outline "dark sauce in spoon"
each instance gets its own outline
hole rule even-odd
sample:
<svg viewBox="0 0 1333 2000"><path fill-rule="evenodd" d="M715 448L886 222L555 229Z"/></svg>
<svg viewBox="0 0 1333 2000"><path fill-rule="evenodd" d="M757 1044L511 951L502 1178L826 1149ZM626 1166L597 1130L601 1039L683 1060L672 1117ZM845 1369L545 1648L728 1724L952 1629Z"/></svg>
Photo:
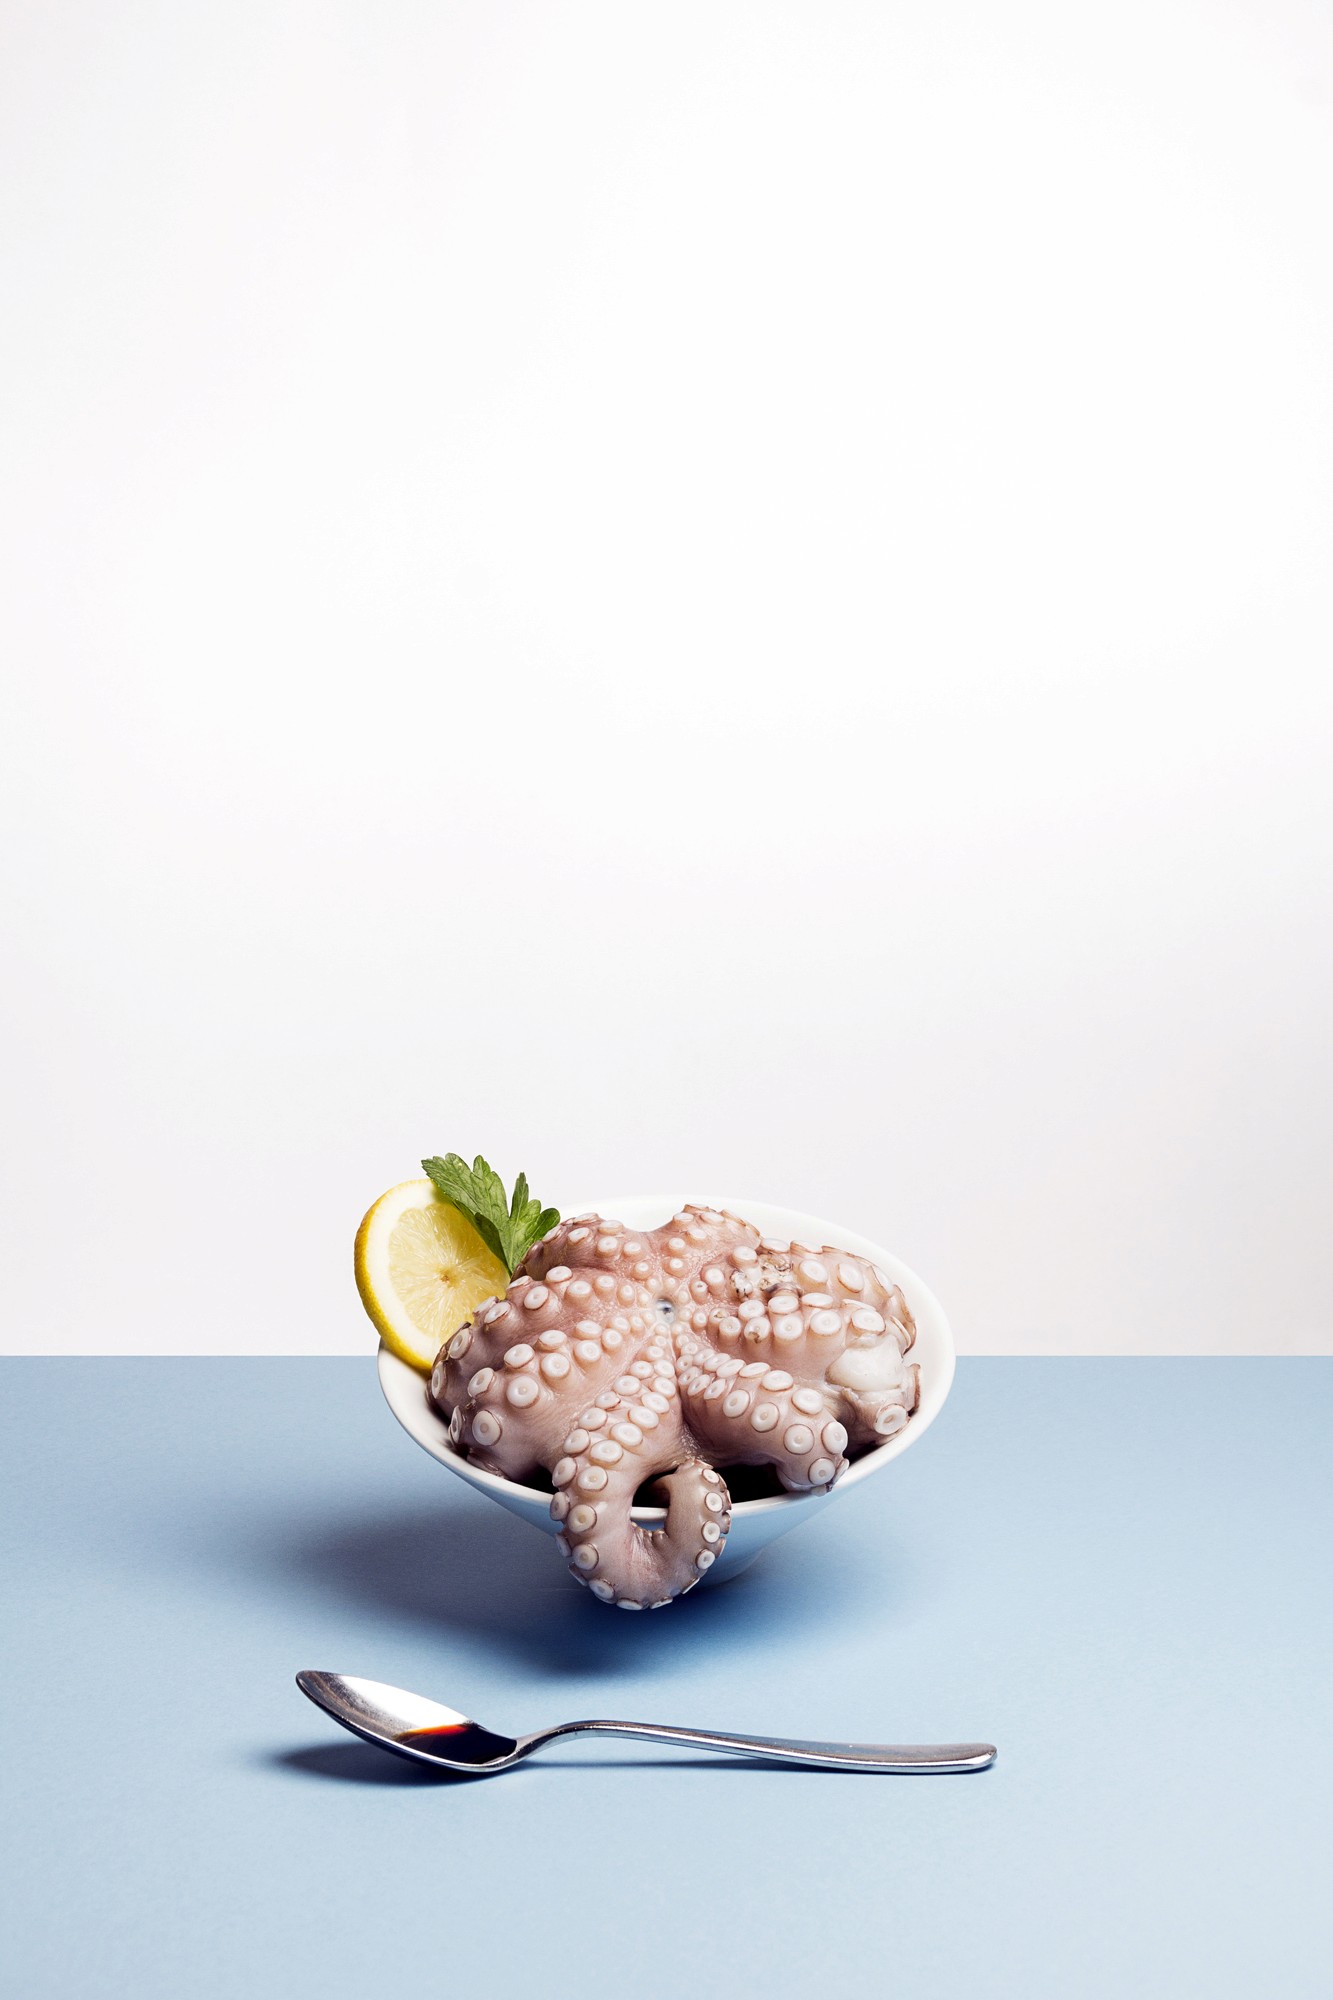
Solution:
<svg viewBox="0 0 1333 2000"><path fill-rule="evenodd" d="M514 1740L493 1733L470 1721L400 1732L394 1741L406 1749L444 1758L453 1763L481 1765L511 1754L516 1746Z"/></svg>

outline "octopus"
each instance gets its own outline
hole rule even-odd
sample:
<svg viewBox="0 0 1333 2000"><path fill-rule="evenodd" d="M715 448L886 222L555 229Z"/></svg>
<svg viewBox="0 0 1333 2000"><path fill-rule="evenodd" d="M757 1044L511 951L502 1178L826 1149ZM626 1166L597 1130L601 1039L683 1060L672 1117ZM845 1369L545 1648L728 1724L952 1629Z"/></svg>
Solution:
<svg viewBox="0 0 1333 2000"><path fill-rule="evenodd" d="M523 1484L547 1472L558 1545L572 1576L599 1599L625 1610L661 1609L696 1586L724 1550L732 1507L724 1469L771 1465L783 1490L799 1494L828 1491L855 1456L902 1431L918 1401L919 1369L908 1359L916 1331L903 1294L877 1265L839 1249L767 1238L735 1214L687 1205L658 1230L641 1232L589 1213L562 1221L526 1255L505 1293L487 1302L441 1347L428 1387L455 1450L483 1468ZM631 1519L637 1493L666 1507L663 1527L647 1529Z"/></svg>

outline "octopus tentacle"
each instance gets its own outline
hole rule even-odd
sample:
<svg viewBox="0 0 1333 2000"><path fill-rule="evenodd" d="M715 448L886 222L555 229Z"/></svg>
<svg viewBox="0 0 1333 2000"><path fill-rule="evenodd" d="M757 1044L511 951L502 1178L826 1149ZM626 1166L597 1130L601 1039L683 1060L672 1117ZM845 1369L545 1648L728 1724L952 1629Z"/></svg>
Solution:
<svg viewBox="0 0 1333 2000"><path fill-rule="evenodd" d="M665 1471L656 1481L667 1501L666 1523L661 1530L646 1530L632 1520L631 1508L645 1468L632 1443L623 1448L619 1439L637 1427L628 1423L616 1426L614 1435L592 1440L580 1458L565 1457L551 1470L556 1492L549 1511L562 1530L558 1539L572 1575L602 1599L624 1609L658 1609L693 1587L722 1552L730 1522L729 1496L718 1472L697 1458Z"/></svg>
<svg viewBox="0 0 1333 2000"><path fill-rule="evenodd" d="M726 1358L712 1372L702 1365L682 1383L682 1407L688 1425L714 1450L724 1453L733 1463L772 1464L784 1489L797 1492L827 1490L847 1467L848 1428L839 1420L828 1398L816 1389L799 1387L789 1372L759 1362L746 1364L736 1373L724 1373Z"/></svg>

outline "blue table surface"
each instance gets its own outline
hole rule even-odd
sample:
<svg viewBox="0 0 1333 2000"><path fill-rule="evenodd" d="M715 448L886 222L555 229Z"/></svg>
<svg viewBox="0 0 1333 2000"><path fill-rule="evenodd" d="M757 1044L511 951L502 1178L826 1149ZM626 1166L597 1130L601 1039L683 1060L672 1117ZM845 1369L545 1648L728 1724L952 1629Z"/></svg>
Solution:
<svg viewBox="0 0 1333 2000"><path fill-rule="evenodd" d="M2 1412L5 1501L4 1990L19 1997L289 2000L422 1992L499 1996L818 1996L865 1987L914 1996L1326 1996L1333 1991L1330 1701L1333 1361L964 1360L949 1407L919 1447L771 1550L741 1579L651 1617L612 1613L570 1584L550 1544L430 1462L392 1423L368 1359L9 1361ZM903 1779L787 1771L578 1739L496 1781L436 1781L337 1731L292 1686L303 1665L365 1673L435 1695L505 1730L596 1713L843 1739L994 1739L1001 1760L985 1775Z"/></svg>

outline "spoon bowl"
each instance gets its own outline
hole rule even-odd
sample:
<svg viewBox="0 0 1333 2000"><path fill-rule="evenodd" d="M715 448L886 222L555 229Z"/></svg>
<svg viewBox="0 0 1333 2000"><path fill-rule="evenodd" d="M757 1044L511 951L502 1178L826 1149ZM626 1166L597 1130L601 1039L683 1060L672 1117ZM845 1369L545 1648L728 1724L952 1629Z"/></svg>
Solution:
<svg viewBox="0 0 1333 2000"><path fill-rule="evenodd" d="M521 1754L518 1740L489 1730L453 1710L408 1691L362 1678L311 1670L298 1673L295 1681L304 1694L345 1728L369 1742L410 1759L461 1772L493 1771L505 1768Z"/></svg>

